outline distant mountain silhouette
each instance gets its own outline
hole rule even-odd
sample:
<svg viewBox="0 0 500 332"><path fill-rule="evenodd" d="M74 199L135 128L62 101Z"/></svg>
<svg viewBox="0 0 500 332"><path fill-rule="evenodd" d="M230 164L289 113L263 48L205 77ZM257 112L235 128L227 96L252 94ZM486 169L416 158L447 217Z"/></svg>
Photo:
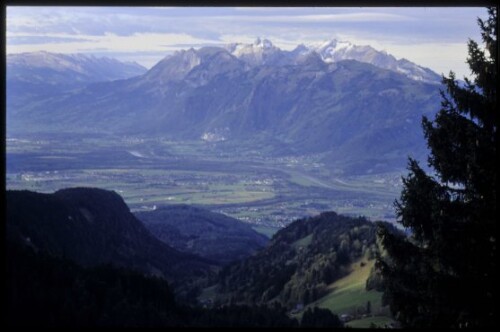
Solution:
<svg viewBox="0 0 500 332"><path fill-rule="evenodd" d="M282 51L264 39L252 44L234 44L223 47L209 47L179 51L166 57L144 74L124 80L95 83L66 93L37 96L14 105L8 103L7 118L10 133L54 132L105 133L166 137L179 140L253 141L272 146L286 147L293 154L321 154L324 162L332 168L349 173L372 173L404 169L408 154L423 161L427 151L420 125L422 115L432 116L440 107L439 84L436 84L437 74L404 60L398 60L384 52L334 41L316 46L299 46L295 51Z"/></svg>

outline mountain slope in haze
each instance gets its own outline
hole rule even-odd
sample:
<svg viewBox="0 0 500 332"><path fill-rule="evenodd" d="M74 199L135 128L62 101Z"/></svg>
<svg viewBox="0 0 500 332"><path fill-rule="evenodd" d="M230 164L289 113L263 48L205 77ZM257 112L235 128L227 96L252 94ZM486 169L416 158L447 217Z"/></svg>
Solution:
<svg viewBox="0 0 500 332"><path fill-rule="evenodd" d="M148 70L135 62L122 62L112 58L81 54L60 54L41 51L29 53L8 54L6 60L6 72L7 104L8 108L15 108L33 100L43 99L49 96L97 82L124 79L144 74Z"/></svg>
<svg viewBox="0 0 500 332"><path fill-rule="evenodd" d="M148 70L135 62L122 62L112 58L104 57L96 57L92 55L80 54L60 54L41 51L39 52L12 54L7 55L7 76L8 80L36 83L43 83L49 85L74 85L77 83L90 83L123 79L144 74Z"/></svg>
<svg viewBox="0 0 500 332"><path fill-rule="evenodd" d="M245 45L235 57L227 48L209 47L178 52L165 58L143 75L120 81L93 84L79 90L47 98L43 102L29 103L16 108L8 108L7 117L10 132L62 131L97 132L137 135L164 136L174 139L200 139L216 135L221 140L274 140L286 145L296 154L323 153L325 162L333 168L346 172L379 172L405 168L408 154L418 159L426 154L427 149L420 126L421 115L432 116L440 107L439 85L409 78L402 73L355 60L325 62L318 52L304 52L290 63L288 54L265 42L261 41L247 50ZM257 61L259 57L270 60L261 64ZM274 64L281 59L285 64ZM240 46L234 46L234 54Z"/></svg>
<svg viewBox="0 0 500 332"><path fill-rule="evenodd" d="M199 257L177 251L154 237L132 214L121 197L114 192L91 188L72 188L60 190L52 194L44 194L27 191L7 191L7 210L6 235L10 242L27 244L35 249L56 257L70 259L84 266L93 266L110 264L140 271L144 273L163 277L177 285L182 281L188 283L194 278L209 274L213 263Z"/></svg>
<svg viewBox="0 0 500 332"><path fill-rule="evenodd" d="M315 301L323 297L331 291L327 286L351 273L351 264L364 259L368 260L374 258L377 251L376 240L376 224L361 218L356 219L339 215L333 212L327 212L315 217L298 220L276 233L267 247L256 254L242 261L231 264L222 269L219 273L214 291L216 301L223 303L250 303L269 304L276 302L292 310L297 304L307 304Z"/></svg>
<svg viewBox="0 0 500 332"><path fill-rule="evenodd" d="M151 233L161 240L179 251L191 253L224 264L247 257L265 246L268 242L268 238L252 229L249 225L230 217L199 208L183 205L161 207L153 211L135 213L136 217L144 223Z"/></svg>

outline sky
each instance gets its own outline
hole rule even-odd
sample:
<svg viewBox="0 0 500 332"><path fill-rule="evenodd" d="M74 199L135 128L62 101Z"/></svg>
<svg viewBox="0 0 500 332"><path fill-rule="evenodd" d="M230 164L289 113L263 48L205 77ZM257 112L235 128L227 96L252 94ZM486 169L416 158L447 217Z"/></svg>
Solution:
<svg viewBox="0 0 500 332"><path fill-rule="evenodd" d="M136 61L148 69L167 55L177 50L213 45L222 45L235 42L252 43L257 37L269 39L275 46L290 51L300 44L310 44L335 39L361 45L369 45L378 50L384 50L399 59L404 58L442 74L448 74L451 69L460 78L471 75L466 63L467 53L467 41L471 38L482 44L477 17L485 19L487 15L486 9L479 7L454 7L384 8L312 7L277 8L269 7L42 7L7 6L6 15L6 54L40 51L60 53L83 53L116 58L123 61Z"/></svg>

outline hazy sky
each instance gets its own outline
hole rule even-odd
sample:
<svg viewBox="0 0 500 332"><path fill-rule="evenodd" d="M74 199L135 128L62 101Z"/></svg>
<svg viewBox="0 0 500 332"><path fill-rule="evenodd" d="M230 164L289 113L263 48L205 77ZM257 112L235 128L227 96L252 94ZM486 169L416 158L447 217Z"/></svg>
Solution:
<svg viewBox="0 0 500 332"><path fill-rule="evenodd" d="M135 61L149 68L169 53L179 49L196 48L206 45L220 45L232 42L252 42L258 37L270 39L279 48L290 50L298 45L334 39L348 41L360 45L370 45L379 50L384 50L398 58L405 58L418 64L432 69L440 74L454 70L459 78L470 74L466 62L468 37L480 42L480 35L476 17L486 18L486 9L478 7L460 8L456 7L444 8L427 7L417 8L334 8L330 7L294 8L265 8L253 7L235 8L215 7L211 8L183 7L7 7L7 54L42 50L61 53L89 53L101 56L108 56L127 61Z"/></svg>

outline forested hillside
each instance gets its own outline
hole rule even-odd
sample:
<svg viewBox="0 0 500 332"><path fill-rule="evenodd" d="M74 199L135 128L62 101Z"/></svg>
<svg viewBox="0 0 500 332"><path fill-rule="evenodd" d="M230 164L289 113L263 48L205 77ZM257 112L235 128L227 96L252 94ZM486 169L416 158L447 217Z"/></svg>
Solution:
<svg viewBox="0 0 500 332"><path fill-rule="evenodd" d="M200 208L184 205L163 206L153 211L135 212L136 217L143 222L150 232L165 243L182 252L188 252L224 264L247 257L265 246L268 242L268 238L252 229L250 225L225 215Z"/></svg>
<svg viewBox="0 0 500 332"><path fill-rule="evenodd" d="M147 277L142 274L125 269L113 267L109 265L90 268L84 268L66 259L52 257L42 252L36 252L31 247L9 241L7 247L7 272L6 281L7 289L6 322L8 328L73 328L118 327L275 327L297 327L299 322L286 316L282 308L249 307L228 307L216 309L202 309L183 306L178 303L166 281L156 277Z"/></svg>
<svg viewBox="0 0 500 332"><path fill-rule="evenodd" d="M139 271L148 275L160 276L172 282L174 287L185 286L210 273L217 264L197 256L179 252L156 238L131 213L121 197L114 192L92 188L73 188L60 190L52 194L45 194L26 191L7 191L7 205L6 234L9 241L24 244L53 256L69 259L88 267L109 264Z"/></svg>
<svg viewBox="0 0 500 332"><path fill-rule="evenodd" d="M377 251L376 238L376 224L362 218L353 218L340 215L333 212L327 212L315 217L298 220L276 233L267 247L253 256L225 267L219 274L215 288L215 300L224 303L254 303L261 304L278 303L290 309L299 304L308 304L320 298L329 292L328 285L350 273L350 264L361 259L369 260L374 259Z"/></svg>

